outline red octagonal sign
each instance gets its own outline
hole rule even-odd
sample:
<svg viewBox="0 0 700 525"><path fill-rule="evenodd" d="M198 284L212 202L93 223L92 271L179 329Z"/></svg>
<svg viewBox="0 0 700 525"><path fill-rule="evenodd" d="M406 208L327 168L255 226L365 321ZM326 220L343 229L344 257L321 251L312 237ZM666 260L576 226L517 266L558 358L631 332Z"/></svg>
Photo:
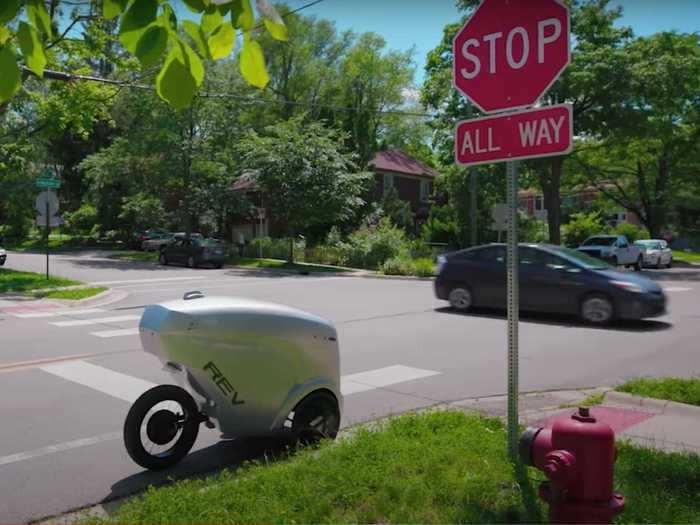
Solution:
<svg viewBox="0 0 700 525"><path fill-rule="evenodd" d="M553 83L569 62L569 12L562 0L484 0L453 40L455 87L470 99L482 112L492 113L510 109L524 108L533 105Z"/></svg>

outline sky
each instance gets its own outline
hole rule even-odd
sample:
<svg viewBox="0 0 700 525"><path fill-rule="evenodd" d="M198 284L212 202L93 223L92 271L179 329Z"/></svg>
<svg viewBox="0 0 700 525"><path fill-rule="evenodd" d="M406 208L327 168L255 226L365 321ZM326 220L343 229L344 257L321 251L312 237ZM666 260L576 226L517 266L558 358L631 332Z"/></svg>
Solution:
<svg viewBox="0 0 700 525"><path fill-rule="evenodd" d="M385 39L389 48L400 50L415 48L414 59L417 67L415 80L418 85L422 80L426 54L441 41L443 27L460 19L460 14L454 4L454 0L323 0L318 4L303 10L301 13L335 21L338 30L352 30L356 32L376 32ZM635 34L644 36L665 30L676 30L680 32L700 32L700 0L611 0L610 6L622 5L624 14L617 24L631 26ZM293 9L306 5L310 0L286 0L285 3Z"/></svg>

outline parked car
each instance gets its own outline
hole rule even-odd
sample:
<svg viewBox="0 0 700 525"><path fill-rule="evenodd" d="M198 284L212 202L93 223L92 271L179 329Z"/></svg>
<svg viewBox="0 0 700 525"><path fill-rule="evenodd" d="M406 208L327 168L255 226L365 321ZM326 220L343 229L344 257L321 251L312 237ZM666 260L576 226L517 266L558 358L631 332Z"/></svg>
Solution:
<svg viewBox="0 0 700 525"><path fill-rule="evenodd" d="M638 319L663 315L666 310L666 298L659 284L643 276L616 270L605 262L569 248L542 244L522 244L519 248L520 308L524 310L577 315L586 322L599 325L608 323L615 319ZM474 307L506 308L506 250L503 244L493 244L463 250L439 257L435 287L436 297L447 300L453 308L464 311Z"/></svg>
<svg viewBox="0 0 700 525"><path fill-rule="evenodd" d="M5 263L7 256L6 250L0 246L0 266L3 266Z"/></svg>
<svg viewBox="0 0 700 525"><path fill-rule="evenodd" d="M137 234L134 241L134 248L143 250L143 242L153 239L157 239L170 234L167 231L159 229L150 229L144 231Z"/></svg>
<svg viewBox="0 0 700 525"><path fill-rule="evenodd" d="M642 250L643 260L643 265L649 267L653 266L658 269L662 267L671 268L673 261L673 256L672 251L665 240L651 239L646 240L639 240L634 243L637 246Z"/></svg>
<svg viewBox="0 0 700 525"><path fill-rule="evenodd" d="M160 236L153 237L142 242L142 250L147 251L158 251L164 246L170 243L174 238L173 234L168 233Z"/></svg>
<svg viewBox="0 0 700 525"><path fill-rule="evenodd" d="M614 266L634 267L635 271L639 271L642 269L643 257L641 249L637 246L630 243L625 235L599 235L590 237L583 242L578 248L578 250L590 256L598 258L603 260Z"/></svg>
<svg viewBox="0 0 700 525"><path fill-rule="evenodd" d="M189 237L191 238L175 238L174 241L162 247L159 258L159 262L164 265L172 263L185 264L189 267L192 268L204 265L211 265L217 268L221 268L225 260L225 247L219 240Z"/></svg>

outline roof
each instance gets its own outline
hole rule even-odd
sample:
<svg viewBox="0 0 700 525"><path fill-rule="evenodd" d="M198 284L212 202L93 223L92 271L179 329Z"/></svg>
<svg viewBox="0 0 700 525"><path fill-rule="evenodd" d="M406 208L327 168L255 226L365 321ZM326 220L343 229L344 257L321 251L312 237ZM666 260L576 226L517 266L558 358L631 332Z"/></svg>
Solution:
<svg viewBox="0 0 700 525"><path fill-rule="evenodd" d="M426 164L397 149L388 149L390 150L379 151L369 163L369 165L377 170L381 170L418 176L426 176L434 178L441 174Z"/></svg>

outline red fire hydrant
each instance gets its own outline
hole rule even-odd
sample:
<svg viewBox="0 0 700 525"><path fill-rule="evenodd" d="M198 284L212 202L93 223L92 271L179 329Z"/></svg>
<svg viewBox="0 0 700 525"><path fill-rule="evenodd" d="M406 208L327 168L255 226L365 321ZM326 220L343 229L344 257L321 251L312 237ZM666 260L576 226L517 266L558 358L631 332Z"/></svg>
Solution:
<svg viewBox="0 0 700 525"><path fill-rule="evenodd" d="M624 497L613 492L613 467L617 456L614 431L607 425L591 416L588 408L580 408L569 418L556 420L551 429L539 428L528 428L520 438L520 455L523 462L544 472L548 479L540 485L539 492L541 498L549 504L549 523L581 523L600 524L611 523L614 516L624 509Z"/></svg>

